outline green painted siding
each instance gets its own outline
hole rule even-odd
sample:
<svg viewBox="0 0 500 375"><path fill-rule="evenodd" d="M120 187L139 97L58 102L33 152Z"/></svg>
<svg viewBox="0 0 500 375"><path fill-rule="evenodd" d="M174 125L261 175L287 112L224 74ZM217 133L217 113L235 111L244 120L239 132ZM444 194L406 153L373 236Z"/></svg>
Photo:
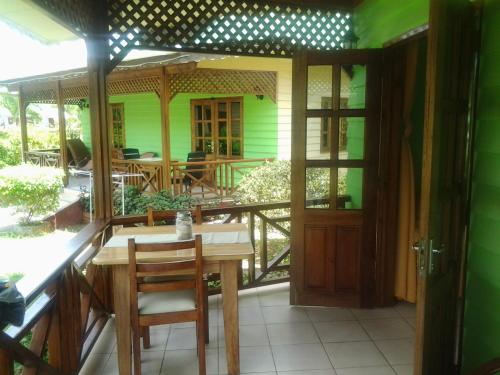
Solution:
<svg viewBox="0 0 500 375"><path fill-rule="evenodd" d="M360 39L357 47L370 48L379 48L386 42L410 30L427 23L428 22L429 0L407 0L403 1L387 0L365 0L355 10L354 14L355 32Z"/></svg>
<svg viewBox="0 0 500 375"><path fill-rule="evenodd" d="M110 97L110 103L124 103L125 134L127 147L138 148L140 152L152 151L161 156L161 130L160 126L161 118L159 99L155 94L135 94L131 95L115 96ZM244 117L244 158L268 158L277 156L278 137L277 118L277 104L267 97L262 100L258 100L255 95L244 95L243 105ZM190 103L191 99L219 97L225 97L229 95L197 94L178 94L170 101L171 159L185 161L191 149L191 124ZM83 131L83 139L86 145L90 148L90 130L88 108L82 112L81 118Z"/></svg>
<svg viewBox="0 0 500 375"><path fill-rule="evenodd" d="M500 60L500 43L498 43L498 25L500 21L500 3L496 0L486 0L483 24L482 52L480 64L479 90L475 147L469 250L464 330L463 365L463 373L466 373L489 359L500 356L500 227L500 70L497 65Z"/></svg>

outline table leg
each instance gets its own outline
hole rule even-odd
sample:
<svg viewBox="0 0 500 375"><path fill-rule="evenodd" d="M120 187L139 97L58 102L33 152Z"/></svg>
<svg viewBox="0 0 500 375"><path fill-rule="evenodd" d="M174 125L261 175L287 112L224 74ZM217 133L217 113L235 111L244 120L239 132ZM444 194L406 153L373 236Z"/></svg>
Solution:
<svg viewBox="0 0 500 375"><path fill-rule="evenodd" d="M239 328L238 305L238 291L237 270L240 261L230 260L232 261L221 261L221 287L223 302L223 311L226 351L228 375L240 375L239 344Z"/></svg>
<svg viewBox="0 0 500 375"><path fill-rule="evenodd" d="M114 303L117 343L119 374L122 375L131 375L132 371L131 365L132 361L131 352L131 338L130 315L130 296L129 292L130 286L128 267L128 265L114 265L113 270Z"/></svg>

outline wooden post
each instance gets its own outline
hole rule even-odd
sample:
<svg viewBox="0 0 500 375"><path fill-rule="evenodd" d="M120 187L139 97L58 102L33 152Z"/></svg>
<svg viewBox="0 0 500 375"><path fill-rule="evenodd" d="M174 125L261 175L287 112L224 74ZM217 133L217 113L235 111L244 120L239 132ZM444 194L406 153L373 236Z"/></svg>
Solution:
<svg viewBox="0 0 500 375"><path fill-rule="evenodd" d="M95 205L95 214L96 218L106 219L112 217L112 192L111 169L111 150L109 146L110 135L107 124L107 107L106 78L107 72L105 67L109 57L108 48L106 37L107 33L105 19L98 19L96 22L96 28L93 35L89 36L86 41L88 57L89 100L90 108L90 117L92 148L93 172L93 182ZM105 15L105 8L100 10L95 13ZM96 2L102 7L101 2Z"/></svg>
<svg viewBox="0 0 500 375"><path fill-rule="evenodd" d="M19 88L19 113L20 119L21 135L22 157L22 162L26 162L26 155L29 150L28 142L27 127L27 118L26 114L27 104L24 97L23 87L21 85Z"/></svg>
<svg viewBox="0 0 500 375"><path fill-rule="evenodd" d="M60 160L61 166L64 171L64 185L67 186L68 184L68 162L67 149L66 128L65 115L64 104L64 100L63 93L60 80L58 80L55 89L57 106L58 108L59 136L60 146Z"/></svg>
<svg viewBox="0 0 500 375"><path fill-rule="evenodd" d="M160 95L161 117L161 128L163 169L163 185L167 191L171 192L170 162L171 158L170 151L170 134L169 113L170 91L169 76L166 69L162 69L160 80Z"/></svg>

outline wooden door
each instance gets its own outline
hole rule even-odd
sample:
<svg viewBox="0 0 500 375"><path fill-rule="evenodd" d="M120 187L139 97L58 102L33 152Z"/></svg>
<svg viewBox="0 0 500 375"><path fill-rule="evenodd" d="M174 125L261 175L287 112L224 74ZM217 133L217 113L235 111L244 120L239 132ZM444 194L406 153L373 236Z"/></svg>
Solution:
<svg viewBox="0 0 500 375"><path fill-rule="evenodd" d="M297 53L293 59L292 128L292 258L291 304L359 307L373 305L375 294L375 266L377 187L380 123L380 50L357 50L353 51L320 52L302 51Z"/></svg>
<svg viewBox="0 0 500 375"><path fill-rule="evenodd" d="M417 307L417 326L415 374L431 375L456 373L455 356L457 332L458 291L461 259L464 253L466 228L468 187L468 156L470 152L471 132L470 113L473 70L475 53L474 48L476 31L474 8L469 0L432 0L431 5L428 41L427 83L421 199L419 228L422 238L420 247Z"/></svg>

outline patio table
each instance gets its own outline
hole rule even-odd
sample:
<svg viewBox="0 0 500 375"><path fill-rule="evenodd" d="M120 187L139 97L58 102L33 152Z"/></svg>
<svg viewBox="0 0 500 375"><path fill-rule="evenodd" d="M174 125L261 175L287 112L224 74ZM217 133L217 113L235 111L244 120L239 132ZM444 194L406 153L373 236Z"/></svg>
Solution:
<svg viewBox="0 0 500 375"><path fill-rule="evenodd" d="M238 288L238 265L244 259L248 259L254 252L248 233L248 228L243 224L203 224L193 226L193 234L202 234L203 248L204 272L221 274L221 291L223 299L223 310L227 366L229 375L238 375L240 370L239 357ZM103 247L93 260L94 265L111 266L112 270L119 370L120 375L131 375L131 345L129 277L128 266L128 254L127 243L129 238L135 238L137 242L148 242L171 241L175 240L175 226L169 225L164 226L120 228ZM168 254L157 253L154 260L177 260L187 256L185 250L172 255L170 251ZM148 254L139 254L144 257Z"/></svg>

